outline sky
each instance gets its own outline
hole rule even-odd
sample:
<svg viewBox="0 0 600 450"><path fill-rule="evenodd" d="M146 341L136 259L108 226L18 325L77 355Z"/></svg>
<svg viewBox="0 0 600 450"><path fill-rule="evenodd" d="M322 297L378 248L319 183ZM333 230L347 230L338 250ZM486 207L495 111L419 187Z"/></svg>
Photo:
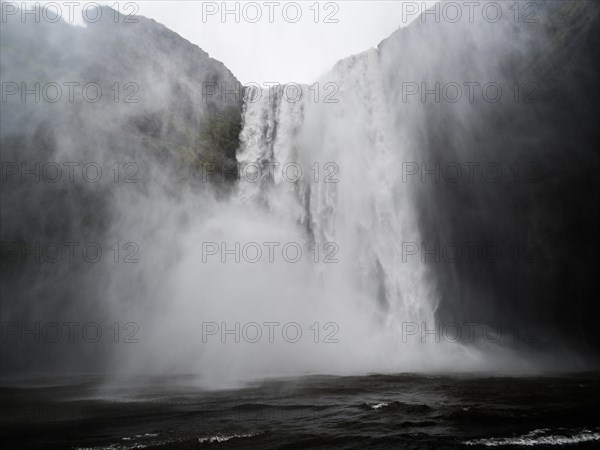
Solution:
<svg viewBox="0 0 600 450"><path fill-rule="evenodd" d="M96 2L116 8L123 14L133 13L149 17L166 26L200 47L229 68L242 84L275 82L280 83L311 83L327 72L338 60L377 46L384 39L397 29L408 24L417 17L416 9L433 5L433 1L304 1L178 1L116 1ZM72 23L81 24L84 9L94 3L83 1L73 7ZM67 7L63 7L63 18L69 20ZM29 4L50 2L24 2ZM52 2L59 5L65 2Z"/></svg>

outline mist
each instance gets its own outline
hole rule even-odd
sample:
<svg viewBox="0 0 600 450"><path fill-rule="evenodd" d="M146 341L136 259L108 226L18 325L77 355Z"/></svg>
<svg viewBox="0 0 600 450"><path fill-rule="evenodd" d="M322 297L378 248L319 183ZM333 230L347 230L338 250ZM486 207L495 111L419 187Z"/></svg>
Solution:
<svg viewBox="0 0 600 450"><path fill-rule="evenodd" d="M479 11L454 21L435 21L443 6L392 34L378 46L337 62L313 84L244 89L230 71L199 48L154 21L140 17L138 24L113 23L111 9L103 8L106 19L86 26L10 21L2 26L2 197L2 376L101 374L107 386L118 385L123 377L190 374L202 388L223 388L266 377L318 374L492 372L517 373L590 368L597 354L592 251L596 242L598 154L591 147L599 135L592 119L598 119L597 59L588 59L598 47L598 5L588 1L570 9L559 2L543 2L536 11L537 22L514 21L514 11L502 3L502 18L494 22ZM38 82L59 84L63 90L60 102L34 101L10 90ZM77 95L69 102L65 82L97 83L105 94L96 103ZM63 253L57 263L35 262L35 244L59 243ZM59 182L47 182L47 173L21 172L36 163L62 166ZM104 251L96 263L81 259L79 249L92 241ZM102 169L100 180L92 183L78 169L91 161ZM515 170L533 170L536 182L515 182ZM103 333L97 341L79 333L87 322ZM73 262L66 257L65 242L78 243ZM503 256L490 260L479 251L490 246ZM76 162L73 182L67 175L64 162ZM463 252L461 258L441 252L448 245ZM73 340L69 339L67 322L78 322ZM566 10L576 25L557 21ZM29 259L18 245L34 245ZM491 163L494 174L478 171Z"/></svg>

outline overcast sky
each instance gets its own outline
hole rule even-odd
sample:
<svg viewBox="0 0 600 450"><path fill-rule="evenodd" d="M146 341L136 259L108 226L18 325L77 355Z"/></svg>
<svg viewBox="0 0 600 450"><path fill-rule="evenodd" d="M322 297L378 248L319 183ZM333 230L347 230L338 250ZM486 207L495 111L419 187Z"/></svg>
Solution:
<svg viewBox="0 0 600 450"><path fill-rule="evenodd" d="M417 16L413 11L424 3L429 5L435 2L411 1L305 1L258 1L254 2L238 1L186 1L155 1L119 2L120 11L125 14L134 12L156 20L208 52L210 56L223 62L242 83L287 82L309 83L328 71L338 60L376 46L396 29L407 24ZM82 0L74 10L74 20L80 19L86 2ZM97 2L115 7L115 0ZM222 17L225 9L232 12ZM62 18L68 17L66 7Z"/></svg>

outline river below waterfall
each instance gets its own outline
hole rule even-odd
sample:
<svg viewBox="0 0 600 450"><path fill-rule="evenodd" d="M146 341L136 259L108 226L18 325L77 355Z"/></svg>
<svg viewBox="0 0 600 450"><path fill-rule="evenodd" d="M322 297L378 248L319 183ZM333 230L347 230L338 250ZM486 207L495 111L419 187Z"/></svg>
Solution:
<svg viewBox="0 0 600 450"><path fill-rule="evenodd" d="M597 372L568 375L522 375L517 378L488 374L464 375L423 375L411 374L354 376L348 377L314 376L261 380L237 389L208 391L197 388L193 377L139 379L122 382L119 389L110 388L94 378L73 380L70 384L54 384L52 379L31 381L1 388L2 436L3 449L197 449L201 448L238 449L256 448L267 449L318 448L341 449L384 448L438 449L451 448L596 448L600 439L600 420L597 414L597 399L600 392L600 378Z"/></svg>

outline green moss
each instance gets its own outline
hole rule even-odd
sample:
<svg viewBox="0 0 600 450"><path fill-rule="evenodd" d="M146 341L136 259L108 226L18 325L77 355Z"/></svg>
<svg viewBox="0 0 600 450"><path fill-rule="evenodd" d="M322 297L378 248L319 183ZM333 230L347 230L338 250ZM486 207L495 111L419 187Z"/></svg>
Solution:
<svg viewBox="0 0 600 450"><path fill-rule="evenodd" d="M241 130L241 114L239 110L232 107L221 110L217 110L209 111L209 117L201 126L201 131L197 141L197 146L201 152L209 155L216 153L225 156L226 158L234 160L236 151L239 145L239 137Z"/></svg>

